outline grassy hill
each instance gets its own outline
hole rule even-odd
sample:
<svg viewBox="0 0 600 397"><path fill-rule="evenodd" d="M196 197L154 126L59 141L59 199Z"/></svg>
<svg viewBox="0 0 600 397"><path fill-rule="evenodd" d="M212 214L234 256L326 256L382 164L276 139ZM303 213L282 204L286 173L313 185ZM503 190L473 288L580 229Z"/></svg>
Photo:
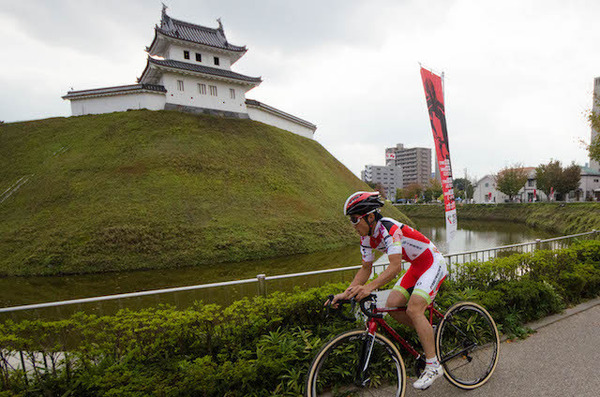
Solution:
<svg viewBox="0 0 600 397"><path fill-rule="evenodd" d="M317 142L256 122L170 112L131 111L127 112L5 124L0 126L0 221L0 275L60 274L193 266L211 263L263 258L330 249L357 242L357 236L341 212L344 201L353 191L369 189ZM408 221L399 211L386 205L384 214Z"/></svg>

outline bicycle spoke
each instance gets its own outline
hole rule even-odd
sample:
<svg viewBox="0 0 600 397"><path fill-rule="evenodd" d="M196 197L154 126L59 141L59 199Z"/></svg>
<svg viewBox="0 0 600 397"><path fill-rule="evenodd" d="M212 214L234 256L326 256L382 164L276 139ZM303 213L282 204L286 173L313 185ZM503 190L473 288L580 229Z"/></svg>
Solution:
<svg viewBox="0 0 600 397"><path fill-rule="evenodd" d="M404 365L396 350L392 349L380 336L374 337L363 331L351 331L324 348L318 355L310 369L308 385L310 396L369 396L373 395L386 396L401 396L405 382Z"/></svg>
<svg viewBox="0 0 600 397"><path fill-rule="evenodd" d="M485 383L495 368L498 356L499 343L497 331L492 319L484 309L475 304L463 303L451 308L449 313L441 324L437 340L438 352L447 377L456 386L468 389Z"/></svg>

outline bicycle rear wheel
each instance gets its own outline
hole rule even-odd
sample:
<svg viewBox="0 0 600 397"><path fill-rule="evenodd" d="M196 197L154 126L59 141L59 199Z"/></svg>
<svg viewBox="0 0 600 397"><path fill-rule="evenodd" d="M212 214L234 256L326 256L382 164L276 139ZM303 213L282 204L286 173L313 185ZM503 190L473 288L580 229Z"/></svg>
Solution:
<svg viewBox="0 0 600 397"><path fill-rule="evenodd" d="M387 338L377 333L374 337L364 330L355 330L340 334L325 345L316 356L311 365L307 379L307 397L326 396L394 396L399 397L404 396L406 384L406 376L404 362L396 346Z"/></svg>
<svg viewBox="0 0 600 397"><path fill-rule="evenodd" d="M497 364L499 355L499 335L493 319L484 308L474 303L466 302L460 302L450 308L439 325L436 340L436 347L439 359L444 369L446 378L457 387L464 389L473 389L482 385L489 380Z"/></svg>

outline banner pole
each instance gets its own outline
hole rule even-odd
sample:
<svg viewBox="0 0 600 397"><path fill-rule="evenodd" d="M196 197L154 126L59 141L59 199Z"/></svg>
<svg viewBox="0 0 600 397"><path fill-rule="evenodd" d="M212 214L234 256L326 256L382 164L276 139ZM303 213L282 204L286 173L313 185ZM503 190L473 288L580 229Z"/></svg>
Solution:
<svg viewBox="0 0 600 397"><path fill-rule="evenodd" d="M442 95L444 103L444 108L446 103L445 98L445 91L446 93L445 86L445 72L442 71L441 74L441 79L442 91Z"/></svg>

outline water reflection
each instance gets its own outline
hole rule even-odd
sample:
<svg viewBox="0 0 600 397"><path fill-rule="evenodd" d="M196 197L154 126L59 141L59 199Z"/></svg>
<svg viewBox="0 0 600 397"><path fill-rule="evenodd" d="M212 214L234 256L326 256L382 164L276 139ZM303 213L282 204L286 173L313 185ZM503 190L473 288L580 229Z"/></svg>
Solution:
<svg viewBox="0 0 600 397"><path fill-rule="evenodd" d="M497 221L481 221L459 220L457 232L453 241L449 244L446 243L445 219L439 219L425 218L419 219L414 219L417 229L430 238L439 249L446 254L491 248L500 246L556 237L556 234L539 229L535 229L527 227L521 224Z"/></svg>
<svg viewBox="0 0 600 397"><path fill-rule="evenodd" d="M64 300L148 290L253 278L260 274L266 274L270 276L349 266L360 264L360 254L356 246L345 247L345 248L310 254L297 255L263 260L232 263L224 263L187 268L108 273L102 274L43 277L14 277L0 278L0 307L20 305L51 301ZM252 285L253 293L256 287Z"/></svg>

